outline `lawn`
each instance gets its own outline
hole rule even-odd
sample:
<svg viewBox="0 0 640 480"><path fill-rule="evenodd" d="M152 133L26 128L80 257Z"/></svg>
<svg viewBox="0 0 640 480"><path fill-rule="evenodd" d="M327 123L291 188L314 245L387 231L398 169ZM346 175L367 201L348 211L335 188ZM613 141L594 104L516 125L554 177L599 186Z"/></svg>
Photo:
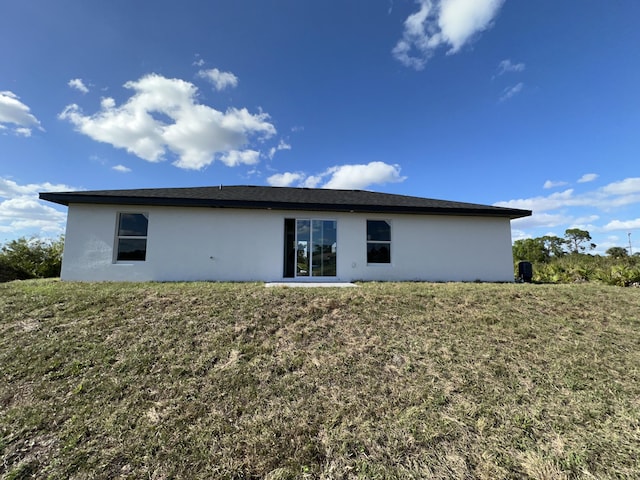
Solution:
<svg viewBox="0 0 640 480"><path fill-rule="evenodd" d="M38 478L353 479L637 478L640 471L640 289L587 284L563 285L497 284L365 283L353 289L264 288L262 284L193 283L87 284L37 280L0 283L0 477L8 479Z"/></svg>

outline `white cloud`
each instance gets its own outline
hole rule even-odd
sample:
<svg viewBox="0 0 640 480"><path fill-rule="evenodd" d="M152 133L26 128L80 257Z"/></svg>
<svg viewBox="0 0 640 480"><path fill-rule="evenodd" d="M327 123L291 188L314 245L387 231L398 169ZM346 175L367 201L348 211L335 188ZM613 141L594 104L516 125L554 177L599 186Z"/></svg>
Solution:
<svg viewBox="0 0 640 480"><path fill-rule="evenodd" d="M63 233L66 216L64 213L58 211L51 207L44 205L36 199L28 197L19 197L6 200L0 202L0 231L11 233L29 229L34 229L49 233Z"/></svg>
<svg viewBox="0 0 640 480"><path fill-rule="evenodd" d="M290 150L292 149L291 145L288 144L281 139L276 147L272 147L269 151L268 155L269 159L273 159L277 151L286 150Z"/></svg>
<svg viewBox="0 0 640 480"><path fill-rule="evenodd" d="M41 191L54 192L75 190L71 187L63 184L52 184L48 182L37 184L20 185L16 182L0 176L0 198L12 198L20 196L37 195Z"/></svg>
<svg viewBox="0 0 640 480"><path fill-rule="evenodd" d="M113 166L112 169L119 172L124 173L128 173L132 171L131 169L123 165L119 164L120 165Z"/></svg>
<svg viewBox="0 0 640 480"><path fill-rule="evenodd" d="M581 178L576 181L579 183L586 183L591 182L595 180L599 177L599 175L594 173L587 173L589 174L584 174Z"/></svg>
<svg viewBox="0 0 640 480"><path fill-rule="evenodd" d="M76 79L72 79L68 82L68 86L77 90L84 94L88 93L89 91L88 87L84 84L83 80L79 78L74 78Z"/></svg>
<svg viewBox="0 0 640 480"><path fill-rule="evenodd" d="M24 127L19 127L14 129L14 131L16 135L21 136L28 138L32 135L32 131L30 128Z"/></svg>
<svg viewBox="0 0 640 480"><path fill-rule="evenodd" d="M500 96L500 101L502 102L507 100L511 98L520 92L521 92L525 84L521 82L513 86L505 88L501 97Z"/></svg>
<svg viewBox="0 0 640 480"><path fill-rule="evenodd" d="M556 192L549 195L498 202L496 206L527 209L533 212L532 216L514 220L511 224L521 232L531 231L543 228L558 229L563 231L567 228L572 228L576 227L590 231L594 235L604 232L617 231L628 231L640 228L640 218L626 220L612 217L614 215L618 217L628 212L628 205L640 204L640 177L631 177L585 192L576 194L573 189L567 189L561 192ZM606 244L594 237L596 243L600 245ZM596 253L600 253L600 246Z"/></svg>
<svg viewBox="0 0 640 480"><path fill-rule="evenodd" d="M75 189L66 185L46 183L20 185L14 181L0 177L0 232L12 234L17 237L19 236L45 233L58 235L64 232L64 226L66 219L66 214L38 200L38 193L42 191L67 191Z"/></svg>
<svg viewBox="0 0 640 480"><path fill-rule="evenodd" d="M626 231L634 229L640 229L640 218L636 218L638 219L624 221L616 220L611 221L604 226L603 229L605 231L611 231L624 230Z"/></svg>
<svg viewBox="0 0 640 480"><path fill-rule="evenodd" d="M259 152L254 150L245 150L243 151L233 150L221 156L220 159L226 166L232 167L244 164L247 165L253 165L259 162Z"/></svg>
<svg viewBox="0 0 640 480"><path fill-rule="evenodd" d="M275 174L267 178L267 183L272 186L286 187L290 186L296 182L302 181L305 177L304 174L298 173L288 172L280 174Z"/></svg>
<svg viewBox="0 0 640 480"><path fill-rule="evenodd" d="M541 196L523 199L517 199L495 203L495 205L510 208L518 208L531 210L535 212L541 212L559 209L566 207L570 207L591 205L595 199L588 195L575 196L573 188L560 192L556 192L547 196Z"/></svg>
<svg viewBox="0 0 640 480"><path fill-rule="evenodd" d="M546 180L543 186L544 189L549 189L567 185L567 182L563 181L558 181Z"/></svg>
<svg viewBox="0 0 640 480"><path fill-rule="evenodd" d="M103 97L101 100L101 105L102 109L107 110L112 109L114 108L116 104L114 99L109 97Z"/></svg>
<svg viewBox="0 0 640 480"><path fill-rule="evenodd" d="M525 67L525 63L512 63L510 59L505 59L500 62L498 66L498 76L502 75L509 72L520 72L524 71Z"/></svg>
<svg viewBox="0 0 640 480"><path fill-rule="evenodd" d="M321 174L317 175L311 175L305 178L304 180L299 186L306 188L315 188L319 187L324 178L324 174Z"/></svg>
<svg viewBox="0 0 640 480"><path fill-rule="evenodd" d="M269 184L275 186L289 186L297 182L297 186L312 188L318 187L332 189L364 189L372 185L379 185L389 183L398 183L403 181L407 178L400 175L400 166L377 161L368 164L342 165L332 167L317 175L308 176L299 172L289 172L273 175L266 180Z"/></svg>
<svg viewBox="0 0 640 480"><path fill-rule="evenodd" d="M640 177L631 177L618 182L616 182L609 184L602 189L605 193L613 195L623 195L636 194L640 193Z"/></svg>
<svg viewBox="0 0 640 480"><path fill-rule="evenodd" d="M11 91L0 91L0 127L4 130L9 129L6 124L10 124L15 125L13 132L18 135L27 137L31 136L32 128L37 128L44 131L39 121L34 115L30 113L30 108L20 101L19 97Z"/></svg>
<svg viewBox="0 0 640 480"><path fill-rule="evenodd" d="M640 203L640 194L632 194L612 195L608 195L606 192L600 191L600 195L599 202L596 204L605 211L609 211L618 207L622 207L633 204Z"/></svg>
<svg viewBox="0 0 640 480"><path fill-rule="evenodd" d="M497 14L504 1L505 0L442 0L440 7L440 11L439 25L446 40L452 47L451 52L454 53L460 49L473 36L489 27L493 19Z"/></svg>
<svg viewBox="0 0 640 480"><path fill-rule="evenodd" d="M504 2L504 0L416 0L420 7L418 11L412 14L405 20L403 35L392 51L394 57L404 65L419 70L423 68L438 47L449 46L448 54L453 54L457 52L476 35L490 27L493 20Z"/></svg>
<svg viewBox="0 0 640 480"><path fill-rule="evenodd" d="M378 161L363 165L343 165L330 168L324 173L331 176L328 182L323 185L323 188L342 189L362 189L374 184L398 183L403 181L407 178L400 175L400 167L397 165L392 165Z"/></svg>
<svg viewBox="0 0 640 480"><path fill-rule="evenodd" d="M238 78L233 73L229 72L223 72L215 68L213 69L205 70L201 70L198 72L198 76L206 79L211 82L214 86L216 90L220 91L228 87L236 87L238 83Z"/></svg>
<svg viewBox="0 0 640 480"><path fill-rule="evenodd" d="M557 227L572 222L573 218L569 215L561 213L553 214L541 212L534 210L531 216L513 220L511 224L522 230L525 229L530 229L542 227L551 228Z"/></svg>
<svg viewBox="0 0 640 480"><path fill-rule="evenodd" d="M530 238L532 238L530 234L522 230L515 228L513 228L513 223L512 225L512 230L511 228L512 237L512 241L515 242L515 241Z"/></svg>
<svg viewBox="0 0 640 480"><path fill-rule="evenodd" d="M124 87L135 92L124 104L118 107L112 98L104 98L101 103L101 110L92 115L84 115L79 106L73 104L66 107L59 117L72 123L78 131L97 141L104 142L123 149L149 162L161 162L168 150L179 157L173 164L181 168L199 170L219 159L228 165L247 163L247 153L240 157L233 151L240 151L250 143L250 137L270 138L277 131L269 121L270 117L267 113L250 114L246 108L228 108L225 113L205 105L196 103L197 89L192 83L183 80L166 78L156 74L150 74L136 81L127 82Z"/></svg>

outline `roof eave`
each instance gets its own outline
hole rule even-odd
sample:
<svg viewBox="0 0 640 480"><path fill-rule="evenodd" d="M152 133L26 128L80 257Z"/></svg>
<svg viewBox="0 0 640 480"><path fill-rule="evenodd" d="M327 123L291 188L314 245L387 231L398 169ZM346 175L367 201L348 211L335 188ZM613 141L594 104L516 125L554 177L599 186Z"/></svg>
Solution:
<svg viewBox="0 0 640 480"><path fill-rule="evenodd" d="M366 213L420 214L507 217L512 219L530 216L532 211L514 209L498 208L465 208L453 207L449 208L404 206L365 205L359 204L291 203L291 202L207 199L126 196L115 197L102 195L80 195L73 193L54 193L44 192L39 194L40 199L67 206L73 203L84 204L138 205L153 206L228 208L302 211L322 211Z"/></svg>

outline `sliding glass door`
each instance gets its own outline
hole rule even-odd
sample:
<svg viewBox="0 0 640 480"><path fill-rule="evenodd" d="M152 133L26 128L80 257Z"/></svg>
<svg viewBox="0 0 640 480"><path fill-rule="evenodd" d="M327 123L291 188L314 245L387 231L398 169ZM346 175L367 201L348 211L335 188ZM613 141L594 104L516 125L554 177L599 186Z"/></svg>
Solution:
<svg viewBox="0 0 640 480"><path fill-rule="evenodd" d="M333 220L295 219L285 219L285 256L284 277L319 277L336 276L337 232L337 222ZM292 262L292 258L295 258L295 268ZM294 243L290 241L295 237Z"/></svg>

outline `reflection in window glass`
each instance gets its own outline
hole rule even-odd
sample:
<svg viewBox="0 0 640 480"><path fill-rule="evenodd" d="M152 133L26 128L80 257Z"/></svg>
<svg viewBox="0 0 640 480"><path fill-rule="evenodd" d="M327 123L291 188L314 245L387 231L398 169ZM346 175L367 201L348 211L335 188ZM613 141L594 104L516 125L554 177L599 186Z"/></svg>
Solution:
<svg viewBox="0 0 640 480"><path fill-rule="evenodd" d="M367 263L390 263L390 244L384 243L380 243L368 242L367 247Z"/></svg>
<svg viewBox="0 0 640 480"><path fill-rule="evenodd" d="M367 220L367 241L391 241L391 230L390 223L386 221L382 220Z"/></svg>
<svg viewBox="0 0 640 480"><path fill-rule="evenodd" d="M130 213L120 213L119 230L119 236L147 236L148 218L146 214Z"/></svg>
<svg viewBox="0 0 640 480"><path fill-rule="evenodd" d="M372 264L387 264L391 263L391 227L390 222L383 220L367 220L367 263Z"/></svg>
<svg viewBox="0 0 640 480"><path fill-rule="evenodd" d="M337 222L330 220L296 220L296 241L297 249L296 256L297 260L296 267L296 276L336 276L337 232Z"/></svg>
<svg viewBox="0 0 640 480"><path fill-rule="evenodd" d="M118 241L118 253L117 260L122 261L126 260L133 261L144 261L146 257L146 239L120 238Z"/></svg>
<svg viewBox="0 0 640 480"><path fill-rule="evenodd" d="M312 276L336 276L336 221L313 220L313 251Z"/></svg>
<svg viewBox="0 0 640 480"><path fill-rule="evenodd" d="M310 224L310 220L297 220L296 230L297 248L296 259L297 257L296 276L310 276L309 259L309 246L311 233Z"/></svg>
<svg viewBox="0 0 640 480"><path fill-rule="evenodd" d="M146 256L148 221L148 215L141 213L120 213L118 219L117 246L116 261L146 261Z"/></svg>

